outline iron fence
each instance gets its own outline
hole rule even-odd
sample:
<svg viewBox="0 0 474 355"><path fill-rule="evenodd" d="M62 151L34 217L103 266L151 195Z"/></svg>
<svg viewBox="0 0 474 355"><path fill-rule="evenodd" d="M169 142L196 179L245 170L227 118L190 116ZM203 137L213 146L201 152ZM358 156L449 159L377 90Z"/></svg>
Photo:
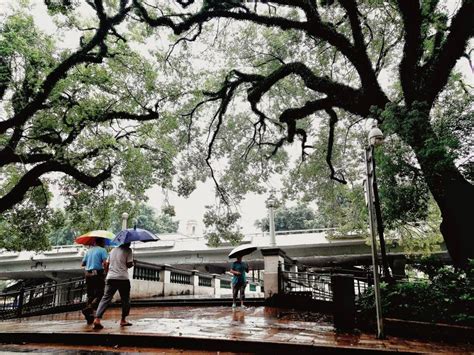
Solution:
<svg viewBox="0 0 474 355"><path fill-rule="evenodd" d="M55 309L59 309L72 306L78 306L84 304L86 300L86 287L84 278L79 278L60 283L50 282L30 288L21 288L20 290L0 294L0 319L7 319L40 314L50 313Z"/></svg>
<svg viewBox="0 0 474 355"><path fill-rule="evenodd" d="M371 273L366 270L359 270L329 269L322 272L296 272L288 271L284 264L280 264L279 272L280 288L284 294L297 294L310 297L317 300L333 301L333 294L331 282L331 277L336 274L353 278L354 282L354 292L356 299L365 292L372 283Z"/></svg>

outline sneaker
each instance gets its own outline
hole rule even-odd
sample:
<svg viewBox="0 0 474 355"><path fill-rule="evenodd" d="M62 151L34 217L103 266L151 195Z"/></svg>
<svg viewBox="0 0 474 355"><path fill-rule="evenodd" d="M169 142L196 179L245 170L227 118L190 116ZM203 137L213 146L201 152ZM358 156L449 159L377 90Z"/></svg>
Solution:
<svg viewBox="0 0 474 355"><path fill-rule="evenodd" d="M247 307L243 305L239 308L244 309L248 308Z"/></svg>
<svg viewBox="0 0 474 355"><path fill-rule="evenodd" d="M232 309L235 310L236 308L236 304L232 304Z"/></svg>

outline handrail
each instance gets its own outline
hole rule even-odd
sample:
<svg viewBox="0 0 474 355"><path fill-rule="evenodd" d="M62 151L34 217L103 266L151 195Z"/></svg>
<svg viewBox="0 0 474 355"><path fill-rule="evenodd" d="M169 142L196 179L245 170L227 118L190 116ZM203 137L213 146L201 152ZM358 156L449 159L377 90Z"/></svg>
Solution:
<svg viewBox="0 0 474 355"><path fill-rule="evenodd" d="M61 283L50 282L35 286L36 287L22 288L17 291L12 291L0 294L0 319L6 319L46 313L51 310L67 306L76 306L85 302L86 287L84 278L76 278Z"/></svg>

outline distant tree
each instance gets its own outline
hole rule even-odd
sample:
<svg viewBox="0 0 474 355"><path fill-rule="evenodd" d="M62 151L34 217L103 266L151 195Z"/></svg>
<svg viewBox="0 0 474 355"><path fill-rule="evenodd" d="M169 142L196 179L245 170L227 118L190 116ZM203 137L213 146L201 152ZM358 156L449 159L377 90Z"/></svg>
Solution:
<svg viewBox="0 0 474 355"><path fill-rule="evenodd" d="M79 235L70 223L68 222L66 213L62 209L58 209L53 212L51 217L49 220L51 232L49 235L49 241L52 246L59 245L70 245L74 244L74 239Z"/></svg>
<svg viewBox="0 0 474 355"><path fill-rule="evenodd" d="M156 215L156 210L149 206L142 204L138 210L136 219L135 219L137 227L141 228L146 229L156 234L165 233L176 233L178 229L179 221L173 221L171 216L167 214L161 213L160 215Z"/></svg>
<svg viewBox="0 0 474 355"><path fill-rule="evenodd" d="M283 206L275 209L275 231L301 230L314 228L326 226L318 224L320 223L314 210L305 204L300 204L293 207L289 207ZM255 226L259 228L263 231L269 231L269 221L268 216L255 222Z"/></svg>
<svg viewBox="0 0 474 355"><path fill-rule="evenodd" d="M204 235L210 246L218 246L223 242L227 242L233 245L238 244L244 236L241 232L241 228L235 224L240 217L240 214L232 211L225 206L220 208L218 207L206 206L207 210L204 215L203 221L206 228Z"/></svg>

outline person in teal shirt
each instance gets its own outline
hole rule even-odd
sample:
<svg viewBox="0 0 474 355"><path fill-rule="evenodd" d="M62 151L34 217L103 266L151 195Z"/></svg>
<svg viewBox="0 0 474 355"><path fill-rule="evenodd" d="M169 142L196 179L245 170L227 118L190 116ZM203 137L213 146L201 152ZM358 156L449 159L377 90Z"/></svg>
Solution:
<svg viewBox="0 0 474 355"><path fill-rule="evenodd" d="M240 292L240 296L241 308L245 308L243 303L245 298L245 290L247 282L246 278L246 274L249 270L247 263L242 262L242 256L237 257L237 261L232 264L230 272L233 274L232 283L233 304L232 307L234 310L236 307L236 302L239 291Z"/></svg>
<svg viewBox="0 0 474 355"><path fill-rule="evenodd" d="M86 319L88 324L92 324L94 318L93 314L99 303L104 293L105 283L105 274L104 265L108 257L107 251L105 249L105 240L102 238L96 238L96 245L88 250L82 261L82 265L85 269L85 276L87 292L87 300L85 308L82 311Z"/></svg>

